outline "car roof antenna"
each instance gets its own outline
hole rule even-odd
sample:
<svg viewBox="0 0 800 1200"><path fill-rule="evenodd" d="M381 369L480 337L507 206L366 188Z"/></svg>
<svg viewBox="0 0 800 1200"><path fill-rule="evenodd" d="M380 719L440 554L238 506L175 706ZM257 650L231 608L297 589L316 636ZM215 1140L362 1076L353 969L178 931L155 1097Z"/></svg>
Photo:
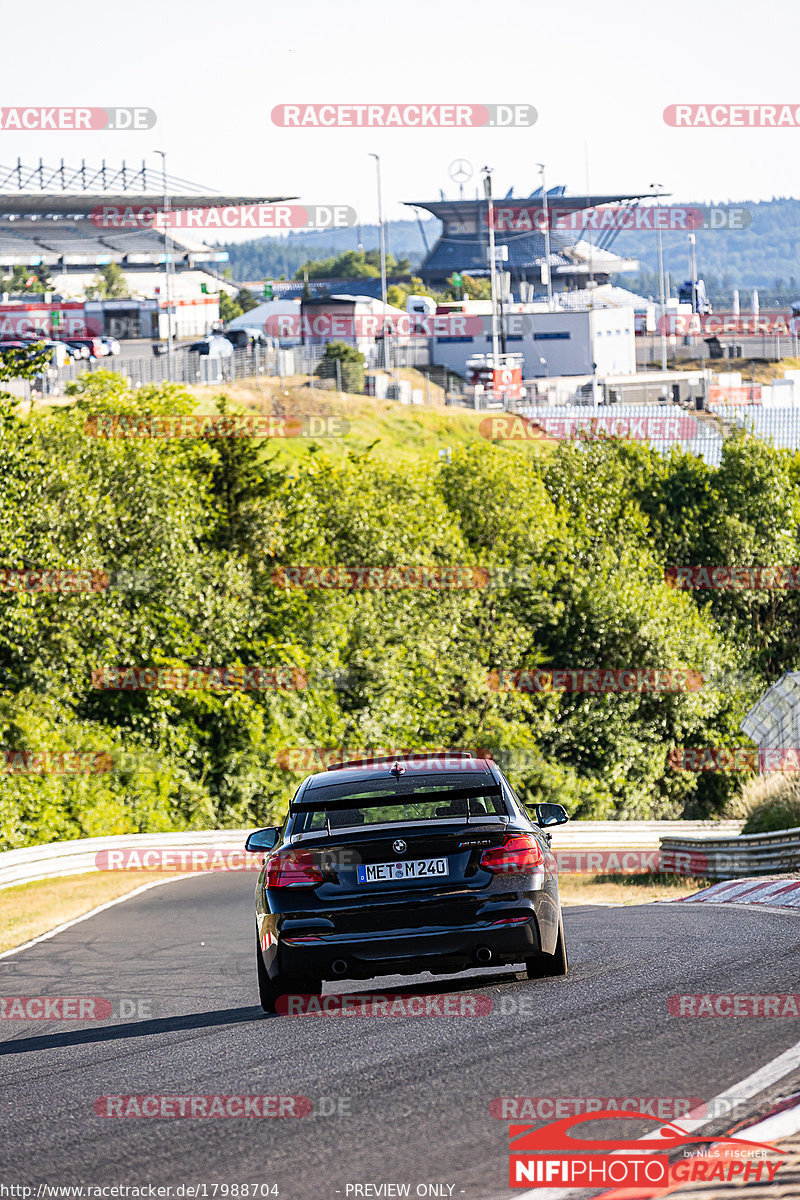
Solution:
<svg viewBox="0 0 800 1200"><path fill-rule="evenodd" d="M397 779L406 772L406 768L397 760L394 765L391 769L391 773L395 775Z"/></svg>

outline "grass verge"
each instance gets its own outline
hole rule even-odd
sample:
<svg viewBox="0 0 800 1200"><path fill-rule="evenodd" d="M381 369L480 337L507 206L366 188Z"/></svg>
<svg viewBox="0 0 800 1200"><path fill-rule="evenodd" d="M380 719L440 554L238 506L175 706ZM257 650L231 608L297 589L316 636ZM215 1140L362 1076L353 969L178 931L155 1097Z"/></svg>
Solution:
<svg viewBox="0 0 800 1200"><path fill-rule="evenodd" d="M707 880L662 874L608 875L574 875L562 874L559 878L559 889L562 902L565 906L598 904L633 905L664 900L675 900L695 893L708 884Z"/></svg>
<svg viewBox="0 0 800 1200"><path fill-rule="evenodd" d="M35 882L0 890L0 953L33 939L65 922L87 913L97 906L126 894L146 883L176 876L175 872L151 871L112 872L99 871Z"/></svg>
<svg viewBox="0 0 800 1200"><path fill-rule="evenodd" d="M295 464L320 450L335 460L344 460L349 453L360 455L369 449L371 458L394 464L433 458L448 445L453 451L475 443L489 445L481 430L481 423L488 416L499 416L498 410L488 414L460 407L433 404L412 406L369 397L310 388L299 379L286 381L287 386L281 391L277 380L264 380L258 388L251 382L212 386L192 386L187 389L198 399L198 408L205 412L213 411L215 397L224 393L234 409L263 414L334 416L348 422L344 436L322 436L315 439L295 438L273 439L268 443L269 455L276 454L280 463ZM551 451L555 443L548 439L503 440L497 443L511 455L537 455Z"/></svg>

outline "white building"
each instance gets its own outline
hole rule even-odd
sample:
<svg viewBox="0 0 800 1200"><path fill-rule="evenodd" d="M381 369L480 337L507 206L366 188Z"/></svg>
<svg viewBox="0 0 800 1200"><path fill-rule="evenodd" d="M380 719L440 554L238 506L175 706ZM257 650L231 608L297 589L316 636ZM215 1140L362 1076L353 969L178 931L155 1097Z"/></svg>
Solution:
<svg viewBox="0 0 800 1200"><path fill-rule="evenodd" d="M546 305L506 305L503 320L505 331L505 350L523 356L523 377L527 379L561 376L628 374L636 372L634 312L632 307L590 308L579 311L548 310ZM467 359L478 353L490 352L492 348L492 322L487 303L465 305L464 311L471 316L480 318L484 332L431 338L431 361L461 375L465 375Z"/></svg>

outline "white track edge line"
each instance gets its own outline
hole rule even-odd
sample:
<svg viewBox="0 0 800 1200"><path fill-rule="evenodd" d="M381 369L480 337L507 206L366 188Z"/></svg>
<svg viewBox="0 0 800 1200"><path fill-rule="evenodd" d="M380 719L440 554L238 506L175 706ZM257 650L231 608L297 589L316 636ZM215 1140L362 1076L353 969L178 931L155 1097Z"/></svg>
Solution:
<svg viewBox="0 0 800 1200"><path fill-rule="evenodd" d="M133 890L106 902L79 916L61 924L53 929L42 934L16 947L0 953L0 960L6 959L55 936L84 921L89 919L110 908L156 887L178 882L195 876L191 873L184 875L162 880L157 880L146 883Z"/></svg>

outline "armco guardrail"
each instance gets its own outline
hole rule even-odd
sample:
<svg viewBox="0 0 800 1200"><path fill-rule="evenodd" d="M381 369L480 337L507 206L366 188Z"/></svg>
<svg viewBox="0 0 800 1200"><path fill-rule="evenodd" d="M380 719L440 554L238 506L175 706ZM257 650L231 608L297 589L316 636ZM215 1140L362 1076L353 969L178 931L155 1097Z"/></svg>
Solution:
<svg viewBox="0 0 800 1200"><path fill-rule="evenodd" d="M242 850L249 829L176 833L123 835L75 840L33 846L0 853L0 889L35 881L97 871L97 855L104 851L136 848L141 851L154 848Z"/></svg>
<svg viewBox="0 0 800 1200"><path fill-rule="evenodd" d="M672 836L698 837L704 839L719 833L732 837L740 831L743 823L739 821L685 821L677 820L625 821L621 820L593 821L577 820L551 829L553 849L658 849L661 838Z"/></svg>
<svg viewBox="0 0 800 1200"><path fill-rule="evenodd" d="M0 889L31 882L98 871L98 853L115 850L184 849L242 850L248 830L214 830L147 834L120 835L43 844L0 853ZM721 830L730 836L741 828L741 822L681 821L577 821L552 830L554 851L578 849L599 850L658 849L663 834L700 835L700 840L692 839L694 844L705 845L703 834L710 836ZM686 839L674 838L682 844Z"/></svg>
<svg viewBox="0 0 800 1200"><path fill-rule="evenodd" d="M774 833L743 835L725 838L704 838L673 836L662 837L660 844L660 862L662 870L680 874L718 880L800 871L800 827Z"/></svg>

